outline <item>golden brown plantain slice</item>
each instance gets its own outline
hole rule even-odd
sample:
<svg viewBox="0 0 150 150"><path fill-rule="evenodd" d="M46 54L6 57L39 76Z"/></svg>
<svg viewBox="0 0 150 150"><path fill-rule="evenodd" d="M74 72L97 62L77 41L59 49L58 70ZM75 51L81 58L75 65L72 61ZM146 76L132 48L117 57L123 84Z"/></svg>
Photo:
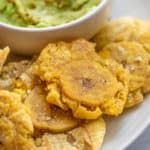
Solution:
<svg viewBox="0 0 150 150"><path fill-rule="evenodd" d="M32 122L30 116L30 112L26 107L25 105L21 103L21 99L20 96L14 93L2 90L0 90L0 134L0 142L4 147L5 150L12 150L10 149L19 150L24 150L29 149L34 146L31 137L33 133L33 127Z"/></svg>
<svg viewBox="0 0 150 150"><path fill-rule="evenodd" d="M123 65L123 67L133 74L144 78L147 75L148 71L149 64L148 64L150 57L150 56L144 49L141 44L134 42L121 42L119 43L114 43L110 44L107 46L101 51L100 50L100 55L103 55L103 57L111 57L117 61L119 63Z"/></svg>
<svg viewBox="0 0 150 150"><path fill-rule="evenodd" d="M124 17L126 18L121 18L110 22L103 26L100 31L95 37L94 40L96 42L97 46L97 50L101 50L102 49L108 44L116 42L127 41L140 41L140 39L143 33L148 30L150 26L148 22L141 21L137 19L135 19L131 17Z"/></svg>
<svg viewBox="0 0 150 150"><path fill-rule="evenodd" d="M42 141L39 147L38 148L40 149L61 150L99 150L102 144L105 133L106 128L104 120L101 118L99 119L85 123L78 127L72 130L65 133L59 134L50 134L48 133L43 136L41 140Z"/></svg>
<svg viewBox="0 0 150 150"><path fill-rule="evenodd" d="M60 81L61 79L62 90L65 94L63 97L62 101L72 110L73 114L76 118L85 119L95 119L101 115L103 113L110 115L118 115L122 112L127 99L128 91L128 81L129 83L128 73L123 67L113 60L112 59L108 60L100 59L99 57L99 63L91 61L84 60L80 61L75 61L71 63L66 65L64 72L63 72Z"/></svg>
<svg viewBox="0 0 150 150"><path fill-rule="evenodd" d="M64 67L65 68L60 79L62 82L61 81L61 86L56 87L56 83L50 84L49 85L51 88L47 98L47 99L49 103L57 106L65 110L69 107L72 111L73 114L75 118L84 119L95 119L99 117L102 113L105 113L111 115L119 115L123 110L124 106L126 102L128 91L128 74L119 64L112 60L112 61L103 62L97 63L92 61L84 60L76 61L74 61ZM87 80L88 77L90 80L90 82L86 82L86 88L82 83L82 77L83 79L85 75ZM108 85L104 82L103 81L107 79ZM110 72L106 69L104 67L110 68L108 69L112 72ZM93 102L93 100L97 100L98 102ZM67 88L65 87L66 85L66 80L67 82ZM92 85L92 82L97 83ZM114 87L114 91L113 92L112 87ZM105 91L111 91L109 93ZM61 89L59 90L58 91L58 87ZM103 83L99 82L98 81L102 81L102 82ZM62 97L62 99L59 98ZM101 102L99 102L100 99ZM107 85L102 85L105 84Z"/></svg>
<svg viewBox="0 0 150 150"><path fill-rule="evenodd" d="M122 42L118 43L114 43L110 44L103 49L103 50L99 52L102 57L106 59L108 58L112 58L116 60L118 63L122 64L123 67L130 72L130 76L129 91L131 92L135 91L134 92L140 89L144 92L144 90L147 86L147 85L146 81L149 76L150 73L149 66L150 55L148 54L142 46L142 45L135 42Z"/></svg>
<svg viewBox="0 0 150 150"><path fill-rule="evenodd" d="M39 129L44 130L44 129L47 130L54 132L61 132L65 131L74 127L78 124L78 120L74 119L68 111L66 112L60 109L53 106L50 107L49 103L46 100L46 94L42 89L42 87L38 86L31 91L31 92L25 101L26 106L31 110L31 116L34 126Z"/></svg>
<svg viewBox="0 0 150 150"><path fill-rule="evenodd" d="M8 56L10 51L8 47L7 47L2 50L0 50L0 73L1 71L3 66Z"/></svg>
<svg viewBox="0 0 150 150"><path fill-rule="evenodd" d="M94 39L94 41L95 41L97 45L97 49L100 50L106 46L106 45L111 43L114 42L127 41L132 39L134 34L137 30L136 23L135 25L135 21L134 19L129 17L124 17L126 18L121 18L108 23L102 27L100 31L96 36Z"/></svg>
<svg viewBox="0 0 150 150"><path fill-rule="evenodd" d="M78 39L80 40L76 40L70 43L61 42L55 43L50 43L41 53L35 64L35 74L39 76L42 80L50 82L53 78L57 78L60 74L63 69L64 69L64 65L72 61L73 60L91 59L93 60L97 59L97 56L94 49L94 44L83 39Z"/></svg>
<svg viewBox="0 0 150 150"><path fill-rule="evenodd" d="M63 71L60 79L61 81L62 91L69 97L87 106L98 106L106 101L110 99L115 95L118 90L118 84L116 78L105 68L99 64L95 62L86 60L82 60L78 61L74 61L69 64L65 65L65 70Z"/></svg>
<svg viewBox="0 0 150 150"><path fill-rule="evenodd" d="M94 44L83 39L78 39L80 40L76 40L70 43L60 42L56 43L52 43L47 46L41 53L35 64L35 74L41 78L42 80L46 81L48 94L47 99L48 102L55 105L60 107L61 109L66 110L67 108L65 104L61 101L61 88L57 83L56 78L59 78L60 74L64 69L65 64L66 64L74 60L87 59L96 60L98 57L95 52L94 48Z"/></svg>
<svg viewBox="0 0 150 150"><path fill-rule="evenodd" d="M64 110L68 110L68 106L72 110L74 117L81 119L95 119L101 115L102 113L106 113L110 115L119 115L123 110L127 95L127 89L126 84L123 80L124 77L122 76L124 73L115 72L115 69L109 71L106 67L106 65L103 65L97 61L99 61L99 57L94 51L94 45L91 43L81 39L72 42L71 44L62 42L55 44L51 44L45 49L41 53L35 64L35 74L41 78L46 84L46 89L48 93L46 99L50 104L55 105L59 107ZM65 49L65 57L58 57L61 56L62 49ZM110 109L112 104L114 109ZM102 103L103 105L102 110L101 109ZM52 61L56 58L55 62ZM106 104L104 107L104 102ZM59 54L55 52L61 53ZM124 91L121 89L125 89ZM116 66L115 67L120 67Z"/></svg>

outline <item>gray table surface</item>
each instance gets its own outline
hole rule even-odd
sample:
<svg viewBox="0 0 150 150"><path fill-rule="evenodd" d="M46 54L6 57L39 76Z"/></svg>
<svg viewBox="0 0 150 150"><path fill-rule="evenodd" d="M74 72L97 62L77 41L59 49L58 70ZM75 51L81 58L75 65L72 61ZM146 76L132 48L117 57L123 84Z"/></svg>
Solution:
<svg viewBox="0 0 150 150"><path fill-rule="evenodd" d="M112 12L111 17L112 19L124 16L132 16L143 19L148 20L150 20L150 0L111 0L112 2ZM150 150L150 126L142 133L143 134L139 136L126 150Z"/></svg>
<svg viewBox="0 0 150 150"><path fill-rule="evenodd" d="M142 134L143 135L139 135L141 136L129 146L126 150L150 150L150 125Z"/></svg>

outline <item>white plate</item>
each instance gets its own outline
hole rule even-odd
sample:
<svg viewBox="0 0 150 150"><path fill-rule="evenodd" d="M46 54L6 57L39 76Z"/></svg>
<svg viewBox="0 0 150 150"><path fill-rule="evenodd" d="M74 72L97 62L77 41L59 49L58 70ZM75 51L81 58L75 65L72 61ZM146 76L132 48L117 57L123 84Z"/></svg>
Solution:
<svg viewBox="0 0 150 150"><path fill-rule="evenodd" d="M129 146L146 128L150 123L150 95L146 97L145 96L145 101L137 107L134 108L127 111L122 115L120 117L114 118L106 118L107 124L107 130L106 134L102 148L102 150L123 150ZM113 8L111 17L112 19L124 16L132 16L137 17L143 19L150 20L150 0L112 0L113 5L112 3Z"/></svg>

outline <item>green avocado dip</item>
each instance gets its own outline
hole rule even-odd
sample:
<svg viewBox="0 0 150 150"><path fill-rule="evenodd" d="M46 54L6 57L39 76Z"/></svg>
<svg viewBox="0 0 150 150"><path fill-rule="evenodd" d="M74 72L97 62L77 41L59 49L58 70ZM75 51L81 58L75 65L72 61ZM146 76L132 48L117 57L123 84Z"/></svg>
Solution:
<svg viewBox="0 0 150 150"><path fill-rule="evenodd" d="M102 0L0 0L0 22L5 22L5 23L23 27L27 27L36 28L44 27L55 26L67 23L77 19L81 17L98 6L101 1Z"/></svg>

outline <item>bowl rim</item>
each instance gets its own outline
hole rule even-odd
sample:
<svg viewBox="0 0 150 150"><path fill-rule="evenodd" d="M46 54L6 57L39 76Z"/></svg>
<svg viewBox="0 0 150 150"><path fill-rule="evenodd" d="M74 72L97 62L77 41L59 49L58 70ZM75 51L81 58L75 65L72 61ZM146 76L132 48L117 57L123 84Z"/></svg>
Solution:
<svg viewBox="0 0 150 150"><path fill-rule="evenodd" d="M107 4L109 0L101 0L100 4L94 9L91 11L87 13L81 17L68 23L63 24L51 27L35 28L29 28L17 26L11 24L3 23L5 22L0 22L0 27L8 28L8 29L20 31L29 32L37 32L52 31L61 30L74 26L83 22L89 19L90 18L100 10Z"/></svg>

